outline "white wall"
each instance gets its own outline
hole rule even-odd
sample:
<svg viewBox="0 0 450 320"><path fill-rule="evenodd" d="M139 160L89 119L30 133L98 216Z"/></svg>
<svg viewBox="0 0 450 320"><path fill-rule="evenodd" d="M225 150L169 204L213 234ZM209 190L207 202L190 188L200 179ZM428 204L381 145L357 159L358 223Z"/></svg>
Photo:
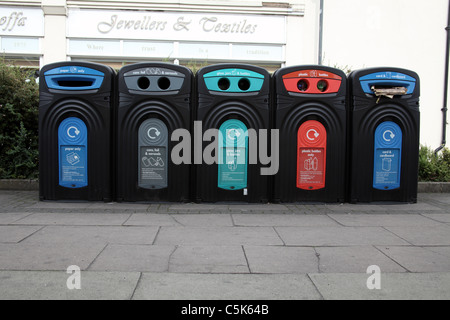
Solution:
<svg viewBox="0 0 450 320"><path fill-rule="evenodd" d="M442 114L441 110L443 103L446 31L449 0L434 0L430 1L412 0L324 0L324 36L323 41L324 65L343 67L348 66L354 70L365 67L388 66L410 69L418 73L421 79L421 131L420 140L422 144L435 148L440 145L442 134ZM447 125L447 134L450 131ZM450 133L446 139L449 141Z"/></svg>

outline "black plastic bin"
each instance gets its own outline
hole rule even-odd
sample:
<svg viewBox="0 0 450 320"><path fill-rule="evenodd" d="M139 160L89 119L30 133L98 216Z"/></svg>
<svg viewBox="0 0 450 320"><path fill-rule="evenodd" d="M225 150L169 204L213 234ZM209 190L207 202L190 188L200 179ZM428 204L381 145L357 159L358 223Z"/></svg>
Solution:
<svg viewBox="0 0 450 320"><path fill-rule="evenodd" d="M173 132L178 129L183 129L189 132L191 123L191 96L193 75L189 69L181 66L165 63L138 63L122 67L118 75L118 83L119 99L117 113L117 124L115 133L116 141L116 195L117 201L163 201L184 202L190 200L190 160L176 165L172 160L171 154L174 147L180 142L171 140Z"/></svg>
<svg viewBox="0 0 450 320"><path fill-rule="evenodd" d="M215 142L218 149L215 163L206 163L202 157L202 152L207 153L211 142L205 139L198 151L194 146L196 198L196 202L240 201L256 203L268 201L268 176L261 174L262 165L256 154L256 150L250 150L250 145L260 141L259 129L265 129L269 134L270 75L265 69L245 64L218 64L202 68L197 74L196 80L198 99L195 111L196 127L194 131L202 137L211 129L216 129L220 134L219 141Z"/></svg>
<svg viewBox="0 0 450 320"><path fill-rule="evenodd" d="M39 135L40 173L40 200L87 200L112 201L111 138L111 119L113 108L113 92L115 77L115 73L112 68L98 64L83 62L61 62L44 66L40 73Z"/></svg>
<svg viewBox="0 0 450 320"><path fill-rule="evenodd" d="M346 139L347 113L346 109L347 81L346 75L340 70L327 67L311 65L283 68L276 71L273 76L275 86L274 103L274 109L275 129L279 129L280 139L280 168L278 174L274 176L273 202L299 202L306 201L329 202L345 202L346 168Z"/></svg>
<svg viewBox="0 0 450 320"><path fill-rule="evenodd" d="M350 74L349 78L351 89L351 103L350 118L352 123L350 136L351 148L350 192L349 197L351 202L393 201L413 203L417 202L419 144L420 114L419 110L420 82L418 75L414 72L407 70L395 68L372 68L356 71Z"/></svg>

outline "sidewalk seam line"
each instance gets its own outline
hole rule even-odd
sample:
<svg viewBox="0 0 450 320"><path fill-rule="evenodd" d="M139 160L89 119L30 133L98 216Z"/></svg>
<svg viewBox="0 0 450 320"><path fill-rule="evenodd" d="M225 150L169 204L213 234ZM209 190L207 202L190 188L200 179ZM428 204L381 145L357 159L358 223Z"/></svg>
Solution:
<svg viewBox="0 0 450 320"><path fill-rule="evenodd" d="M33 232L19 241L15 243L17 243L17 244L21 243L25 240L29 238L46 227L48 226L46 225L43 226L37 230Z"/></svg>
<svg viewBox="0 0 450 320"><path fill-rule="evenodd" d="M249 274L252 274L253 273L250 267L249 261L245 250L244 245L241 245L242 251L243 251L244 257L246 261L248 270L249 270Z"/></svg>
<svg viewBox="0 0 450 320"><path fill-rule="evenodd" d="M109 245L109 243L106 243L105 245L95 257L91 262L86 268L85 271L89 271L90 268L95 262L98 258L105 250Z"/></svg>
<svg viewBox="0 0 450 320"><path fill-rule="evenodd" d="M137 281L134 289L129 299L129 300L133 300L135 294L137 289L140 284L143 274L143 272L139 272L139 277Z"/></svg>

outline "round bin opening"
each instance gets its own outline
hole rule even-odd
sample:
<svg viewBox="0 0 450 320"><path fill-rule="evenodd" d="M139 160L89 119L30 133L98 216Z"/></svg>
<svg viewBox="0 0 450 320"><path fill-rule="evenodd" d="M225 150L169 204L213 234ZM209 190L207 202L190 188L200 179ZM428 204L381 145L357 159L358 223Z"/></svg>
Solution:
<svg viewBox="0 0 450 320"><path fill-rule="evenodd" d="M165 77L161 77L158 81L158 87L163 90L165 90L169 89L170 85L171 84L170 79L169 79Z"/></svg>
<svg viewBox="0 0 450 320"><path fill-rule="evenodd" d="M320 80L317 85L317 89L321 92L325 92L328 88L328 82L324 80Z"/></svg>
<svg viewBox="0 0 450 320"><path fill-rule="evenodd" d="M138 86L140 89L145 90L149 88L150 84L150 80L146 77L140 77L137 82Z"/></svg>
<svg viewBox="0 0 450 320"><path fill-rule="evenodd" d="M249 90L250 86L250 82L247 78L244 78L240 79L238 83L238 87L243 91L245 91Z"/></svg>
<svg viewBox="0 0 450 320"><path fill-rule="evenodd" d="M225 78L221 78L220 80L219 78L218 85L219 89L224 90L222 91L228 90L230 86L230 82L229 79Z"/></svg>
<svg viewBox="0 0 450 320"><path fill-rule="evenodd" d="M299 91L304 92L309 88L309 84L307 80L301 79L303 80L299 80L297 84L297 87Z"/></svg>

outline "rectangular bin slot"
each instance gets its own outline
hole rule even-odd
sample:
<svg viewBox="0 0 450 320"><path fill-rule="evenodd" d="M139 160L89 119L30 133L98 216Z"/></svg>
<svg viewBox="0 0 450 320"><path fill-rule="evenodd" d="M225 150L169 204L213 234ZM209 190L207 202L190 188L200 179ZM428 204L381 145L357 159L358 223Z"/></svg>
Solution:
<svg viewBox="0 0 450 320"><path fill-rule="evenodd" d="M399 87L383 85L378 85L376 86L372 86L371 89L377 97L379 97L384 96L392 99L394 96L398 96L405 95L408 93L408 89L405 87Z"/></svg>
<svg viewBox="0 0 450 320"><path fill-rule="evenodd" d="M86 87L93 86L91 85L95 82L91 80L60 80L56 82L58 83L58 85L62 87Z"/></svg>

